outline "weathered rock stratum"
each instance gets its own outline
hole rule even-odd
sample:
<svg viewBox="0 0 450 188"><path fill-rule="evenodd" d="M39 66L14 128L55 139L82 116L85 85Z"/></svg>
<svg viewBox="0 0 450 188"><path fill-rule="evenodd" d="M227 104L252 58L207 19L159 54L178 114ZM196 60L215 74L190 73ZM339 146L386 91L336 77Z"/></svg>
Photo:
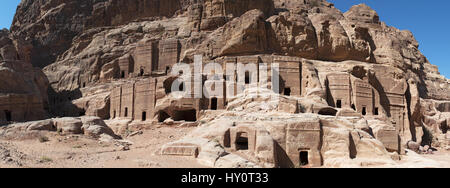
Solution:
<svg viewBox="0 0 450 188"><path fill-rule="evenodd" d="M444 149L449 147L450 137L447 131L450 126L450 80L441 75L437 67L429 62L419 49L419 44L411 32L386 25L374 10L364 4L356 5L344 14L326 0L87 0L21 0L10 31L5 30L0 33L1 60L0 73L0 122L23 121L45 119L47 115L63 117L93 116L111 120L111 125L118 135L124 134L131 125L164 125L197 126L196 130L179 141L165 144L160 150L161 155L184 155L196 157L202 165L214 167L296 167L305 165L336 167L386 165L395 165L407 149L419 152L429 152L428 148ZM174 65L181 62L193 69L194 55L201 55L204 63L215 62L225 69L214 83L224 86L222 98L208 97L178 99L172 95L171 86L182 77L170 74ZM239 68L238 63L254 63L260 70L278 63L281 83L277 93L266 88L273 78L267 83L261 82L262 71L231 76L227 63ZM210 84L191 75L183 75L182 88L194 90L193 83ZM237 91L237 80L245 80L245 92L232 96L228 92ZM211 73L199 71L205 78Z"/></svg>

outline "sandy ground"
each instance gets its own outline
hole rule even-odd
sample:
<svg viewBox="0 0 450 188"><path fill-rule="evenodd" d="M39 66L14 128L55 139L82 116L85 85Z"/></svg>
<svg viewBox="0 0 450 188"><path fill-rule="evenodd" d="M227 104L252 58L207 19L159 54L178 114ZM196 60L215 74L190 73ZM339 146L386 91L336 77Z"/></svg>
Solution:
<svg viewBox="0 0 450 188"><path fill-rule="evenodd" d="M450 168L450 151L443 150L439 151L433 153L435 154L429 155L419 155L432 163L433 163L437 166L435 167L444 168ZM426 166L425 167L426 169Z"/></svg>
<svg viewBox="0 0 450 188"><path fill-rule="evenodd" d="M128 151L123 151L122 147L118 146L113 143L103 143L99 141L87 138L83 136L75 135L62 136L55 133L46 133L49 141L42 144L37 137L18 141L4 140L0 140L0 168L18 167L31 168L92 168L103 167L122 168L202 168L205 167L198 164L195 158L190 157L161 156L156 154L160 146L166 143L174 141L181 138L194 128L183 128L161 127L159 128L153 128L144 130L142 134L131 137L125 139L130 141L134 144L130 146Z"/></svg>
<svg viewBox="0 0 450 188"><path fill-rule="evenodd" d="M377 167L384 168L449 168L450 166L450 151L442 150L443 151L438 151L433 154L422 154L420 155L414 152L410 151L405 155L402 155L400 161L397 161L397 165L394 166L390 165L385 165L379 166Z"/></svg>

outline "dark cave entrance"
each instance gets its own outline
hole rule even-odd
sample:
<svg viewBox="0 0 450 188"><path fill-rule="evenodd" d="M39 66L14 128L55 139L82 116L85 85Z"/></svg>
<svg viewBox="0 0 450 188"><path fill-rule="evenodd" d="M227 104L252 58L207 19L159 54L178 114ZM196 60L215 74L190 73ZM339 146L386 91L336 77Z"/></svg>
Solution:
<svg viewBox="0 0 450 188"><path fill-rule="evenodd" d="M250 84L251 80L250 76L250 72L248 71L246 72L245 73L245 83L246 85Z"/></svg>
<svg viewBox="0 0 450 188"><path fill-rule="evenodd" d="M158 120L159 122L163 122L171 117L166 113L167 112L161 111L160 110Z"/></svg>
<svg viewBox="0 0 450 188"><path fill-rule="evenodd" d="M238 133L236 141L236 149L239 150L247 150L249 149L248 142L248 134L244 132L242 133Z"/></svg>
<svg viewBox="0 0 450 188"><path fill-rule="evenodd" d="M309 152L307 151L300 151L299 157L300 165L301 166L305 166L309 164Z"/></svg>
<svg viewBox="0 0 450 188"><path fill-rule="evenodd" d="M443 134L447 134L449 128L448 128L447 124L448 122L447 121L443 121L440 126L439 128L440 128Z"/></svg>
<svg viewBox="0 0 450 188"><path fill-rule="evenodd" d="M179 111L175 112L174 119L174 121L183 121L193 122L197 121L197 117L196 119L197 114L196 110L187 110L183 111Z"/></svg>
<svg viewBox="0 0 450 188"><path fill-rule="evenodd" d="M284 91L284 95L287 96L291 96L291 88L285 88Z"/></svg>
<svg viewBox="0 0 450 188"><path fill-rule="evenodd" d="M6 121L9 121L7 122L12 121L12 112L8 110L5 110L4 112Z"/></svg>
<svg viewBox="0 0 450 188"><path fill-rule="evenodd" d="M180 92L181 92L185 91L184 87L185 89L185 83L183 82L179 84L179 88L178 88Z"/></svg>
<svg viewBox="0 0 450 188"><path fill-rule="evenodd" d="M342 108L342 100L337 100L336 105L337 108Z"/></svg>
<svg viewBox="0 0 450 188"><path fill-rule="evenodd" d="M218 99L216 98L212 98L211 101L211 110L217 110L218 108Z"/></svg>
<svg viewBox="0 0 450 188"><path fill-rule="evenodd" d="M83 109L82 108L79 112L79 116L82 117L80 116L85 116L86 115L86 111Z"/></svg>
<svg viewBox="0 0 450 188"><path fill-rule="evenodd" d="M318 113L319 115L330 116L336 116L337 112L337 110L332 108L322 108L324 109L320 109Z"/></svg>
<svg viewBox="0 0 450 188"><path fill-rule="evenodd" d="M170 71L170 66L166 66L165 72L167 75Z"/></svg>
<svg viewBox="0 0 450 188"><path fill-rule="evenodd" d="M148 112L144 111L142 113L142 121L146 121L147 119L147 113Z"/></svg>

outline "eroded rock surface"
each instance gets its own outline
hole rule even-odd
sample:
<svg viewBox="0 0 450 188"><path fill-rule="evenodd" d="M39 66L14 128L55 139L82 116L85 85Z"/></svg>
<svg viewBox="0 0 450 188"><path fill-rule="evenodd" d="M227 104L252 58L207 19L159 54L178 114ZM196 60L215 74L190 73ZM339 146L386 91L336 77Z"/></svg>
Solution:
<svg viewBox="0 0 450 188"><path fill-rule="evenodd" d="M128 135L131 130L157 124L171 126L200 126L183 140L162 146L160 154L194 156L203 165L214 167L296 167L309 165L333 167L395 165L407 148L417 151L422 147L445 148L449 145L448 130L450 122L450 81L439 73L438 68L430 63L419 50L419 45L411 32L399 30L382 22L375 10L363 4L354 6L345 14L324 0L148 0L128 1L116 0L60 1L56 0L40 1L23 0L18 8L11 30L0 32L0 76L5 79L0 80L0 122L21 121L44 119L47 113L60 118L11 126L21 131L59 130L63 132L78 134L82 133L95 137L102 133ZM171 86L177 83L180 90L195 89L194 84L207 85L212 83L205 80L212 73L193 70L194 55L202 55L203 64L214 62L224 69L214 84L223 86L224 98L175 98ZM270 66L279 64L280 84L277 93L266 89L276 79L270 77L267 84L259 79L266 65ZM229 75L227 63L238 69L238 63L255 64L260 71L243 75ZM236 91L241 87L232 82L240 79L246 81L245 92L234 97L227 92ZM188 65L192 74L174 71L172 66L180 62ZM109 119L110 130L100 119ZM75 118L87 115L99 118ZM195 77L194 73L200 73L201 77Z"/></svg>
<svg viewBox="0 0 450 188"><path fill-rule="evenodd" d="M1 30L0 33L0 109L0 125L7 122L20 121L27 121L39 119L47 117L47 113L45 109L48 109L48 98L47 89L49 85L46 77L40 69L34 67L30 64L19 57L18 52L13 40L11 38L8 30Z"/></svg>

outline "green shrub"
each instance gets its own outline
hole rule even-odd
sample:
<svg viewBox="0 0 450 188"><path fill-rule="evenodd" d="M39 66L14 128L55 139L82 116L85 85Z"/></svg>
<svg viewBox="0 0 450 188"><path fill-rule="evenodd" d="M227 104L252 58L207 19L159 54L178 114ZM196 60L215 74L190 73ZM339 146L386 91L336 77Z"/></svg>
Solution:
<svg viewBox="0 0 450 188"><path fill-rule="evenodd" d="M43 163L48 163L53 162L53 159L49 158L50 157L43 156L42 158L41 156L40 162Z"/></svg>
<svg viewBox="0 0 450 188"><path fill-rule="evenodd" d="M40 136L38 139L40 143L44 143L49 141L49 138L46 136Z"/></svg>

